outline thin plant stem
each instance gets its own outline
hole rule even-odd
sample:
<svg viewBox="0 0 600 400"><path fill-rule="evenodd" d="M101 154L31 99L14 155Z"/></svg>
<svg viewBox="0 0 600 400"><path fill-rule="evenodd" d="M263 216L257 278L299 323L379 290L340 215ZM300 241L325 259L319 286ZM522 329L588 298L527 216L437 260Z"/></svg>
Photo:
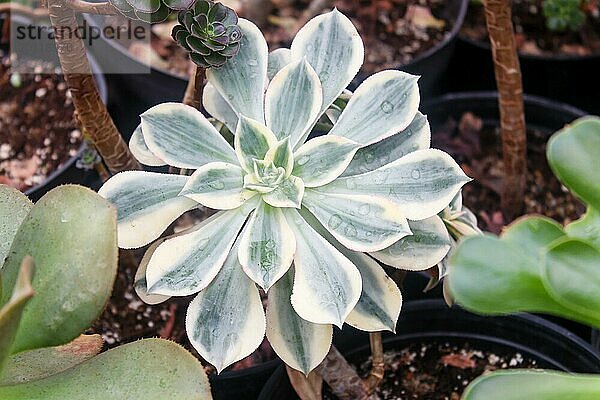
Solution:
<svg viewBox="0 0 600 400"><path fill-rule="evenodd" d="M371 332L369 333L372 361L372 365L370 373L366 380L365 384L370 394L373 393L383 379L385 371L385 366L383 350L382 337L381 332Z"/></svg>
<svg viewBox="0 0 600 400"><path fill-rule="evenodd" d="M206 74L205 69L195 65L193 72L190 76L183 99L183 103L187 105L191 106L201 111L202 105L202 99L204 86L204 82Z"/></svg>

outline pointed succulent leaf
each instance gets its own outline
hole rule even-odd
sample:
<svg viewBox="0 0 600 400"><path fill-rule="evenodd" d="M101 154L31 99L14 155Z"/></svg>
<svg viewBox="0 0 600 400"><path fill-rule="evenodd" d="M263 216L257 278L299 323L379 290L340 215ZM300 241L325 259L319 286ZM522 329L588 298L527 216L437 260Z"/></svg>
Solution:
<svg viewBox="0 0 600 400"><path fill-rule="evenodd" d="M267 69L268 81L272 80L277 73L284 67L289 64L292 60L291 50L287 48L279 48L269 53L268 58L268 65Z"/></svg>
<svg viewBox="0 0 600 400"><path fill-rule="evenodd" d="M600 212L592 208L588 208L585 215L581 218L567 225L565 229L568 235L586 240L600 249Z"/></svg>
<svg viewBox="0 0 600 400"><path fill-rule="evenodd" d="M242 209L233 210L220 212L202 222L197 229L189 233L166 240L155 250L148 264L146 273L148 290L150 294L157 294L173 296L187 296L198 292L208 286L220 270L245 220L247 215Z"/></svg>
<svg viewBox="0 0 600 400"><path fill-rule="evenodd" d="M21 352L13 355L8 359L4 368L0 372L0 386L6 386L20 384L45 378L62 372L92 358L102 351L103 341L100 335L95 334L93 335L82 335L67 344L59 346L43 348Z"/></svg>
<svg viewBox="0 0 600 400"><path fill-rule="evenodd" d="M154 155L168 164L180 168L186 168L195 169L209 162L219 161L237 163L235 153L231 147L207 119L195 108L179 103L164 103L153 107L141 115L143 136L148 147Z"/></svg>
<svg viewBox="0 0 600 400"><path fill-rule="evenodd" d="M287 65L277 73L269 85L265 99L265 117L267 125L275 134L279 140L289 136L293 148L299 143L304 142L313 124L320 114L322 101L322 91L319 78L314 70L304 58Z"/></svg>
<svg viewBox="0 0 600 400"><path fill-rule="evenodd" d="M29 301L35 294L31 283L34 270L33 258L27 256L22 260L15 285L11 295L7 302L0 308L0 372L4 371L4 367L11 352L12 347L16 337L25 307Z"/></svg>
<svg viewBox="0 0 600 400"><path fill-rule="evenodd" d="M330 12L311 19L296 35L291 46L292 59L300 59L305 57L316 72L322 85L323 92L322 113L326 110L348 85L359 71L364 59L364 46L361 38L351 21L336 9Z"/></svg>
<svg viewBox="0 0 600 400"><path fill-rule="evenodd" d="M300 208L305 188L303 181L297 177L292 175L288 178L286 178L273 190L263 195L262 199L268 204L274 207L287 208Z"/></svg>
<svg viewBox="0 0 600 400"><path fill-rule="evenodd" d="M419 221L410 221L409 224L412 234L401 239L385 249L372 253L372 256L383 263L401 269L415 271L422 271L430 268L441 262L450 250L452 243L449 233L442 219L438 215Z"/></svg>
<svg viewBox="0 0 600 400"><path fill-rule="evenodd" d="M71 184L52 189L36 203L17 232L8 258L2 270L3 295L0 301L0 306L8 303L7 295L12 291L22 259L30 254L35 262L36 270L32 285L36 291L36 295L25 308L11 353L43 347L59 345L69 342L81 334L101 313L110 295L116 274L117 264L116 210L111 204L89 189Z"/></svg>
<svg viewBox="0 0 600 400"><path fill-rule="evenodd" d="M143 339L110 350L63 372L46 378L18 385L0 387L0 398L15 400L36 399L53 400L128 399L163 400L169 398L183 400L212 399L209 383L202 366L198 360L176 343L161 339Z"/></svg>
<svg viewBox="0 0 600 400"><path fill-rule="evenodd" d="M437 214L445 208L458 192L463 185L471 180L464 173L453 159L447 153L434 149L426 149L411 153L395 161L373 171L359 175L339 178L319 190L325 193L346 194L363 194L386 198L401 205L406 218L413 220L421 220Z"/></svg>
<svg viewBox="0 0 600 400"><path fill-rule="evenodd" d="M207 83L204 88L202 103L207 112L216 119L224 123L231 132L235 132L237 124L238 117L231 107L211 83Z"/></svg>
<svg viewBox="0 0 600 400"><path fill-rule="evenodd" d="M126 171L115 175L104 184L99 191L100 195L108 200L116 206L118 212L117 221L119 248L139 248L155 240L179 215L199 205L194 200L178 195L189 180L189 176L138 171Z"/></svg>
<svg viewBox="0 0 600 400"><path fill-rule="evenodd" d="M209 208L224 210L233 209L239 207L257 193L244 189L244 171L239 166L232 164L220 162L214 162L205 165L194 172L181 191L180 195L185 196Z"/></svg>
<svg viewBox="0 0 600 400"><path fill-rule="evenodd" d="M265 156L265 160L268 160L273 162L275 166L284 168L286 172L285 176L288 177L291 175L293 169L294 163L294 159L289 137L287 137L280 141L273 147L269 149Z"/></svg>
<svg viewBox="0 0 600 400"><path fill-rule="evenodd" d="M426 116L417 111L416 116L408 127L402 131L378 142L362 148L357 151L352 161L341 176L352 176L375 170L412 152L430 148L431 136L430 126Z"/></svg>
<svg viewBox="0 0 600 400"><path fill-rule="evenodd" d="M181 232L161 238L155 241L150 245L148 247L141 260L135 275L133 286L138 296L144 303L153 305L161 303L169 299L172 296L166 296L155 294L150 294L148 290L146 274L149 261L156 250L164 241L173 237L180 236L194 229L192 227Z"/></svg>
<svg viewBox="0 0 600 400"><path fill-rule="evenodd" d="M142 130L142 125L140 124L134 131L130 139L129 143L129 147L134 157L141 163L145 165L152 166L162 166L167 164L163 161L153 154L147 146L144 140Z"/></svg>
<svg viewBox="0 0 600 400"><path fill-rule="evenodd" d="M549 164L560 181L587 204L596 209L600 209L600 164L598 157L600 150L600 117L584 117L567 126L552 136L548 143L547 154Z"/></svg>
<svg viewBox="0 0 600 400"><path fill-rule="evenodd" d="M600 377L596 375L577 374L545 370L533 370L515 369L511 370L496 371L481 376L472 382L466 389L463 395L462 400L523 400L527 399L546 400L559 400L568 399L579 400L600 398Z"/></svg>
<svg viewBox="0 0 600 400"><path fill-rule="evenodd" d="M245 116L241 116L235 134L235 149L240 165L249 173L254 172L254 160L263 160L268 150L276 145L277 139L271 130L261 123Z"/></svg>
<svg viewBox="0 0 600 400"><path fill-rule="evenodd" d="M262 288L266 291L282 276L286 273L292 263L296 247L294 236L281 210L262 202L252 215L243 232L239 252L239 260L246 274Z"/></svg>
<svg viewBox="0 0 600 400"><path fill-rule="evenodd" d="M327 135L314 138L303 145L294 153L294 163L293 174L303 179L307 187L315 187L322 186L333 181L342 174L353 158L360 145L353 141L345 138L331 135Z"/></svg>
<svg viewBox="0 0 600 400"><path fill-rule="evenodd" d="M267 63L268 51L266 42L260 30L251 22L244 19L239 19L239 27L243 35L241 39L239 52L223 66L217 69L208 69L207 74L208 81L212 83L222 96L231 106L238 116L242 115L264 123L264 106L263 95L267 77Z"/></svg>
<svg viewBox="0 0 600 400"><path fill-rule="evenodd" d="M293 272L293 267L270 289L268 298L267 317L267 330L266 334L270 344L279 357L290 367L307 374L321 363L329 351L332 342L333 328L331 324L316 324L309 322L298 315L292 306L290 299L294 283Z"/></svg>
<svg viewBox="0 0 600 400"><path fill-rule="evenodd" d="M0 185L0 270L7 257L14 238L19 228L34 205L23 193L16 189L5 185ZM0 296L2 292L0 287Z"/></svg>
<svg viewBox="0 0 600 400"><path fill-rule="evenodd" d="M295 272L293 293L291 297L291 302L298 315L310 322L341 326L360 298L362 287L361 276L355 265L320 235L304 220L296 210L286 209L285 214L289 224L296 238L296 253L294 257Z"/></svg>
<svg viewBox="0 0 600 400"><path fill-rule="evenodd" d="M404 130L413 120L417 112L420 100L419 90L417 82L418 77L398 70L387 70L375 74L365 80L354 93L341 115L330 132L330 134L348 138L364 145L372 144Z"/></svg>
<svg viewBox="0 0 600 400"><path fill-rule="evenodd" d="M338 241L348 248L356 251L367 252L381 250L396 242L411 233L408 222L402 213L401 209L396 203L380 197L363 195L332 194L320 192L318 188L306 190L303 203Z"/></svg>
<svg viewBox="0 0 600 400"><path fill-rule="evenodd" d="M251 354L261 343L265 334L265 316L260 295L256 286L244 273L238 261L239 238L228 256L221 270L210 285L204 290L200 292L190 304L186 318L186 329L190 336L190 341L194 347L205 360L214 365L218 373L228 366Z"/></svg>

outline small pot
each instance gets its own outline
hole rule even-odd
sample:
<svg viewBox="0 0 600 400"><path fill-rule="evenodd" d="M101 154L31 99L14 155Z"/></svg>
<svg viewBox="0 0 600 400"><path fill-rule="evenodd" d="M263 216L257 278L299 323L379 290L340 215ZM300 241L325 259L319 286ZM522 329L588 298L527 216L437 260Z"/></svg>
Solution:
<svg viewBox="0 0 600 400"><path fill-rule="evenodd" d="M281 366L281 361L276 359L255 366L240 370L223 372L219 375L215 374L208 375L214 400L253 400L257 398L265 384L273 374L276 369Z"/></svg>
<svg viewBox="0 0 600 400"><path fill-rule="evenodd" d="M519 54L519 58L522 74L524 92L554 99L575 105L595 114L600 114L600 100L598 96L600 89L600 80L596 78L600 69L600 53L586 56L556 55L541 55ZM491 48L489 42L478 41L459 34L455 53L450 67L449 90L495 90L496 86Z"/></svg>
<svg viewBox="0 0 600 400"><path fill-rule="evenodd" d="M76 154L47 176L43 182L26 190L25 193L32 201L36 201L53 188L63 184L78 184L97 189L100 185L100 179L95 170L86 170L78 167L77 162L82 156L86 150L86 145L82 144ZM107 85L100 67L94 58L88 53L88 58L98 90L103 101L106 104L108 100L108 94ZM46 41L40 40L39 45L35 48L29 49L31 53L26 55L33 58L40 53L50 57L56 53L54 43L46 43ZM10 23L19 26L28 26L32 24L32 20L27 16L13 14L10 18ZM0 15L0 29L8 20L7 15ZM5 44L1 43L0 48L4 51L8 51L8 43ZM44 36L50 28L43 26ZM56 66L58 64L58 58L56 54Z"/></svg>
<svg viewBox="0 0 600 400"><path fill-rule="evenodd" d="M424 300L405 303L397 325L397 334L383 333L384 349L401 349L416 342L441 341L460 344L465 340L481 349L497 352L518 352L537 361L540 368L581 373L600 373L600 356L589 345L567 330L542 318L527 314L496 317L479 316L468 312L458 307L448 308L441 300ZM362 357L366 359L370 353L368 334L346 327L334 337L334 344L346 355L353 358ZM289 381L284 366L278 368L266 384L257 400L294 400L298 399Z"/></svg>

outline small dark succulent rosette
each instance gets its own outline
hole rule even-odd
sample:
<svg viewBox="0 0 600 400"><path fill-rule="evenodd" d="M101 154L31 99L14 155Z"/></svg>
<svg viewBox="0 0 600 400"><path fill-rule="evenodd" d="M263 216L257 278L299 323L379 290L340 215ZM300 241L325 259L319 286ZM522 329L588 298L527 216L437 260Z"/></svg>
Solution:
<svg viewBox="0 0 600 400"><path fill-rule="evenodd" d="M195 0L109 0L112 5L122 14L129 19L142 21L150 23L159 23L165 21L169 16L173 10L185 10L191 7L194 1Z"/></svg>
<svg viewBox="0 0 600 400"><path fill-rule="evenodd" d="M197 0L192 8L179 12L178 17L180 25L175 26L172 32L172 36L176 42L190 52L190 58L194 63L203 68L220 67L239 52L242 33L237 25L238 19L236 12L220 3L204 0Z"/></svg>

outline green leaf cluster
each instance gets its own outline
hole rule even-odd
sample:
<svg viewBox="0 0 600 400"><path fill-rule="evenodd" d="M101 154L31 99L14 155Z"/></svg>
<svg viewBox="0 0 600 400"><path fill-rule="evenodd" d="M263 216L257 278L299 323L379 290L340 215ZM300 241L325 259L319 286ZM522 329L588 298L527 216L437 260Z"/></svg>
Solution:
<svg viewBox="0 0 600 400"><path fill-rule="evenodd" d="M545 0L542 5L543 13L546 19L546 25L551 31L563 32L567 30L577 31L584 25L586 18L586 13L581 9L586 0Z"/></svg>

